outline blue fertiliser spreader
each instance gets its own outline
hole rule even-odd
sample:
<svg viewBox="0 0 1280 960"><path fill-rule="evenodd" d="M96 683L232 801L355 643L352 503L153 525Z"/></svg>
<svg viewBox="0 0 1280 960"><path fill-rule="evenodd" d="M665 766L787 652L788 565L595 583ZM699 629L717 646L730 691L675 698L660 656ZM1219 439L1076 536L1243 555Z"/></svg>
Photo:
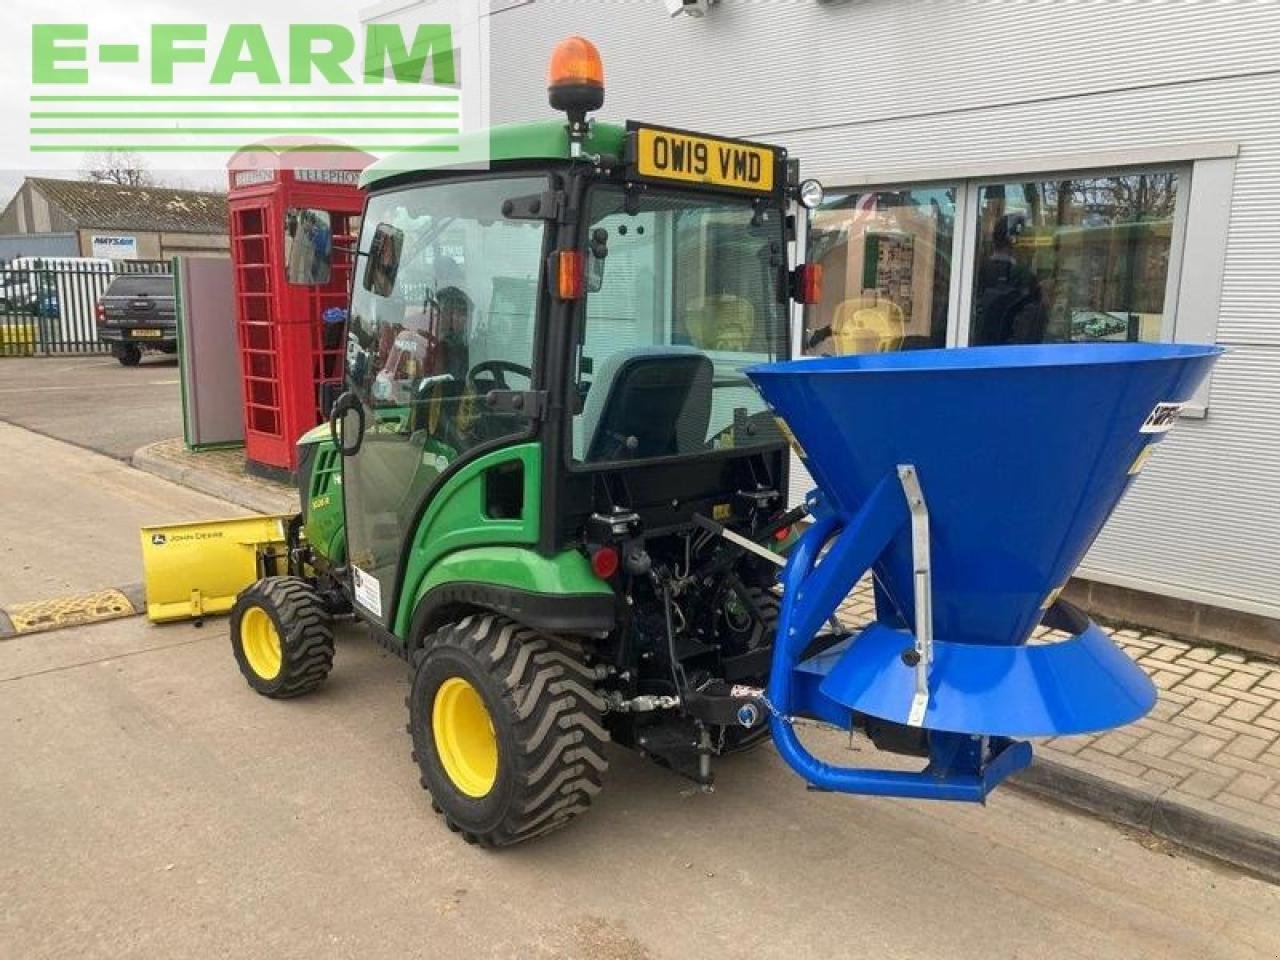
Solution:
<svg viewBox="0 0 1280 960"><path fill-rule="evenodd" d="M1155 690L1145 674L1088 618L1058 596L1123 494L1222 352L1211 346L1139 344L988 347L821 358L760 366L747 371L789 430L818 488L809 498L814 521L792 550L783 573L784 598L769 688L774 739L783 758L814 787L850 793L977 801L1032 758L1024 737L1081 733L1119 726L1143 716L1155 702ZM818 760L800 743L789 720L802 715L847 728L856 721L914 736L929 762L920 772L836 767ZM849 591L870 570L874 575L877 620L851 638L825 648L814 640ZM1039 625L1066 631L1069 640L1027 644Z"/></svg>

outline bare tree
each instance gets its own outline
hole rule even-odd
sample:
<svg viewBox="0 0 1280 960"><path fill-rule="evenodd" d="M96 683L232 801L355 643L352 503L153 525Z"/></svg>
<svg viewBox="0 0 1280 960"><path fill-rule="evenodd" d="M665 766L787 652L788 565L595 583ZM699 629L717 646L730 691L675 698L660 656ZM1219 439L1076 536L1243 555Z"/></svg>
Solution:
<svg viewBox="0 0 1280 960"><path fill-rule="evenodd" d="M144 160L136 154L129 152L107 151L85 155L85 166L81 171L83 178L94 182L115 184L123 186L135 187L155 185L155 178Z"/></svg>
<svg viewBox="0 0 1280 960"><path fill-rule="evenodd" d="M222 171L171 171L161 170L153 172L153 181L154 185L183 190L204 192L227 193L226 174Z"/></svg>

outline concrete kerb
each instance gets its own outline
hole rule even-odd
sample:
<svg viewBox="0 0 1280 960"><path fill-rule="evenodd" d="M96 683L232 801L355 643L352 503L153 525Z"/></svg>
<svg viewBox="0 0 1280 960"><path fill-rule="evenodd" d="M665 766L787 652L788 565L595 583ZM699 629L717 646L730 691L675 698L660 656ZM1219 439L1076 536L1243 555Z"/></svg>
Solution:
<svg viewBox="0 0 1280 960"><path fill-rule="evenodd" d="M1251 825L1243 814L1237 819L1223 817L1193 797L1170 790L1161 790L1136 778L1109 769L1103 774L1070 757L1045 758L1038 755L1032 765L1008 782L1026 792L1088 812L1115 823L1141 830L1197 853L1247 870L1274 883L1280 883L1280 837L1265 825Z"/></svg>
<svg viewBox="0 0 1280 960"><path fill-rule="evenodd" d="M134 453L131 462L134 467L178 484L218 498L259 513L270 514L289 513L297 510L297 503L292 495L260 488L250 483L202 470L197 466L183 466L153 453L149 447L143 447Z"/></svg>

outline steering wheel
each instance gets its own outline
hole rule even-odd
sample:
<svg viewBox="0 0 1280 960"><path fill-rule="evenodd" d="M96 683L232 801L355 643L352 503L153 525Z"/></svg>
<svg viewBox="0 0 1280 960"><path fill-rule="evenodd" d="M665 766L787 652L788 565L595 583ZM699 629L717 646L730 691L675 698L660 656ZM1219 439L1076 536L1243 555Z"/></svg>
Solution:
<svg viewBox="0 0 1280 960"><path fill-rule="evenodd" d="M512 361L501 359L491 359L479 363L472 367L467 375L467 382L481 395L493 390L506 390L510 389L505 377L505 373L514 373L533 381L531 368ZM479 374L489 374L483 383L480 379Z"/></svg>

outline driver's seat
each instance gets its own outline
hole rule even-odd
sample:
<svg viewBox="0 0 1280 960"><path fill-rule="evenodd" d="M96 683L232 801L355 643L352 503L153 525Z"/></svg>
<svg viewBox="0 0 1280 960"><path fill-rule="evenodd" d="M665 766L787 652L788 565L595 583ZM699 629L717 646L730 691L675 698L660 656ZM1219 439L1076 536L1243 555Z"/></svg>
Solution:
<svg viewBox="0 0 1280 960"><path fill-rule="evenodd" d="M617 351L606 358L597 372L584 405L579 436L584 437L585 460L594 462L664 456L700 451L705 447L711 412L714 368L709 358L694 348L682 346L650 346Z"/></svg>

